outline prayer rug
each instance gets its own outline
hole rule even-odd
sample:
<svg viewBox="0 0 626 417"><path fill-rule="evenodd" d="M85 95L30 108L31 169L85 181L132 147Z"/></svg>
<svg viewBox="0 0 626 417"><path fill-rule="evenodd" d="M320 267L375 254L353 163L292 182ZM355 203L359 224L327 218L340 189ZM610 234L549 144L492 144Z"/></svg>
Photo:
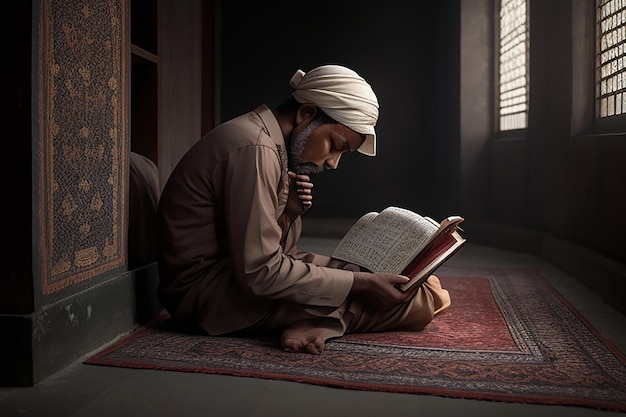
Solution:
<svg viewBox="0 0 626 417"><path fill-rule="evenodd" d="M449 397L523 403L567 405L626 412L626 358L618 349L605 339L536 270L457 268L443 266L438 272L442 285L450 291L453 306L438 316L421 332L391 332L368 334L353 334L329 341L322 355L295 354L282 351L276 338L265 337L251 338L217 337L184 334L177 331L166 316L147 326L140 328L88 359L87 364L230 375L291 381L350 389L436 395Z"/></svg>

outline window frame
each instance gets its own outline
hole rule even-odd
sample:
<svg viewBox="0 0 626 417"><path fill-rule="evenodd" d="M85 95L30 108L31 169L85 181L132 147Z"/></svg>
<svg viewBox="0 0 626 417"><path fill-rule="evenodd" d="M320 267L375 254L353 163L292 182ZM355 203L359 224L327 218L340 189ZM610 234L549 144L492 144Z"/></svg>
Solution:
<svg viewBox="0 0 626 417"><path fill-rule="evenodd" d="M500 138L505 139L525 137L530 121L530 27L530 10L529 6L530 0L525 0L526 14L526 60L525 64L526 68L526 120L525 127L521 128L503 130L501 126L500 79L500 50L501 44L500 33L500 11L503 0L495 0L494 17L496 24L494 24L494 40L495 52L494 56L495 60L494 71L494 108L495 112L494 123L494 128L495 138Z"/></svg>
<svg viewBox="0 0 626 417"><path fill-rule="evenodd" d="M600 104L597 91L598 85L598 70L597 62L600 39L598 35L600 34L598 27L598 18L597 14L600 0L596 0L593 5L591 22L592 28L593 40L591 48L592 50L592 63L593 67L592 72L593 78L592 85L593 109L592 114L591 133L605 134L622 133L626 133L626 112L616 115L601 117L599 108ZM626 27L626 21L622 24ZM625 90L622 94L626 94Z"/></svg>

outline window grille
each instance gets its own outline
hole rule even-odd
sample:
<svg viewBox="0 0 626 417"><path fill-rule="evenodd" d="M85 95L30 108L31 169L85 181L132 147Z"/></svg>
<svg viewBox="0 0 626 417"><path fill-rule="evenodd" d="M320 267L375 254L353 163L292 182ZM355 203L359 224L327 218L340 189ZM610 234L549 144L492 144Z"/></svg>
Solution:
<svg viewBox="0 0 626 417"><path fill-rule="evenodd" d="M626 113L626 29L626 0L597 0L596 7L596 107L596 118L604 118Z"/></svg>
<svg viewBox="0 0 626 417"><path fill-rule="evenodd" d="M501 0L500 4L499 69L499 122L501 131L507 130L522 129L527 128L528 98L528 21L526 0Z"/></svg>

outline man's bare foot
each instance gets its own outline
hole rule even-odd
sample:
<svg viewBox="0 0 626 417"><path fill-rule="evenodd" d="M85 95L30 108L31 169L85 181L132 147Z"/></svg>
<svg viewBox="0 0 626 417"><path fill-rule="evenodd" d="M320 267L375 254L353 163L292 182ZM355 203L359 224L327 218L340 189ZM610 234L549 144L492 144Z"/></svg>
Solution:
<svg viewBox="0 0 626 417"><path fill-rule="evenodd" d="M281 345L286 352L304 352L319 355L323 351L325 344L324 328L319 328L319 322L315 320L302 320L292 324L290 327L284 330L281 336Z"/></svg>

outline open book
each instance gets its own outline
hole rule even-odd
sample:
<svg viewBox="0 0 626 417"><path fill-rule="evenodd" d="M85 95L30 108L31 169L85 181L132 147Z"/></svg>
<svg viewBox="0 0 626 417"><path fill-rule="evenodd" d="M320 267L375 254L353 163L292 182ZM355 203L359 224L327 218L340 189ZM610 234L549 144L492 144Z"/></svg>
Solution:
<svg viewBox="0 0 626 417"><path fill-rule="evenodd" d="M399 287L403 292L416 285L421 285L432 273L437 268L453 255L466 241L459 233L459 225L464 219L459 216L450 216L439 223L428 217L425 217L406 209L395 207L389 207L379 213L371 212L364 215L353 225L339 243L332 256L336 258L365 268L373 272L389 272L407 276L411 280Z"/></svg>

